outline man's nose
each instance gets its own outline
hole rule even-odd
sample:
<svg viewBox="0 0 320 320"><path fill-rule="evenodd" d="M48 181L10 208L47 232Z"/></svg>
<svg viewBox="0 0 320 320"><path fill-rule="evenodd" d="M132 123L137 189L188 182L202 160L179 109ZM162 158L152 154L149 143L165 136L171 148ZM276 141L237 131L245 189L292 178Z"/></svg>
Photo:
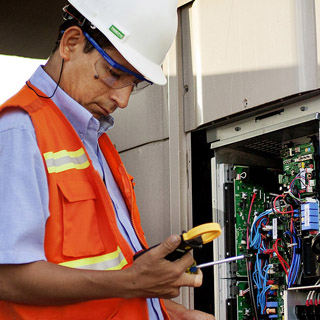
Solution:
<svg viewBox="0 0 320 320"><path fill-rule="evenodd" d="M131 93L132 93L132 86L128 86L120 89L114 89L111 95L111 97L116 103L119 108L123 108L127 107Z"/></svg>

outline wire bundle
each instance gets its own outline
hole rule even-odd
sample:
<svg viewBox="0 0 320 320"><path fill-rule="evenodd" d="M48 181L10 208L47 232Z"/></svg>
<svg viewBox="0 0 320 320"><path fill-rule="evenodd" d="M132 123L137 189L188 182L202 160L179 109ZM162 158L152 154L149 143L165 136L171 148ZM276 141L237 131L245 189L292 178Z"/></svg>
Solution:
<svg viewBox="0 0 320 320"><path fill-rule="evenodd" d="M287 231L285 234L289 235L291 237L293 246L293 251L292 258L288 274L287 276L288 288L292 287L292 286L296 281L298 276L301 263L301 255L300 251L301 247L301 240L296 234L296 232L294 228L294 233Z"/></svg>
<svg viewBox="0 0 320 320"><path fill-rule="evenodd" d="M271 212L272 214L272 210L267 210L256 217L253 222L251 227L250 236L250 247L257 250L261 247L262 243L262 239L261 232L259 231L262 226L266 224L268 220L267 217Z"/></svg>
<svg viewBox="0 0 320 320"><path fill-rule="evenodd" d="M305 202L306 200L302 198L300 198L300 193L298 199L293 193L293 187L295 183L295 181L300 180L301 185L304 185L305 188L306 186L305 182L302 176L303 175L305 175L305 170L301 169L301 170L290 183L288 190L288 194L298 203Z"/></svg>
<svg viewBox="0 0 320 320"><path fill-rule="evenodd" d="M282 268L286 275L287 280L287 284L289 288L293 286L297 280L301 263L301 240L297 234L294 225L294 215L295 211L291 206L291 210L285 212L281 207L277 208L276 203L280 197L284 199L285 195L278 195L273 202L273 208L256 215L251 225L249 235L250 241L248 241L250 248L256 251L256 259L252 276L253 281L255 285L256 295L256 303L260 314L262 315L266 314L267 306L267 301L268 291L272 290L272 285L268 284L270 279L269 272L275 273L275 270L270 270L275 266L269 263L269 259L265 257L261 258L264 255L268 255L277 258ZM269 224L269 215L275 213L275 211L283 216L281 222L287 221L287 228L291 230L285 230L285 231L280 238L273 239L274 242L270 249L271 240L267 240L266 236L263 233L264 228ZM279 251L279 247L283 247L281 244L282 240L286 244L287 237L291 244L291 254L287 251L284 257ZM253 201L251 203L249 214L250 215ZM290 263L286 260L290 258ZM249 226L247 223L247 227L249 230Z"/></svg>
<svg viewBox="0 0 320 320"><path fill-rule="evenodd" d="M260 309L260 313L263 314L265 313L266 305L267 301L267 297L266 295L268 290L270 290L272 286L271 285L267 285L268 279L268 272L271 267L266 259L264 262L259 258L259 254L262 253L262 250L259 250L257 256L255 264L255 269L253 273L253 280L256 286L257 293L256 297L257 296L256 300L257 304Z"/></svg>
<svg viewBox="0 0 320 320"><path fill-rule="evenodd" d="M286 260L281 256L278 250L278 243L279 243L281 239L277 239L274 245L273 246L273 251L277 256L282 267L286 275L288 276L288 270L290 267Z"/></svg>

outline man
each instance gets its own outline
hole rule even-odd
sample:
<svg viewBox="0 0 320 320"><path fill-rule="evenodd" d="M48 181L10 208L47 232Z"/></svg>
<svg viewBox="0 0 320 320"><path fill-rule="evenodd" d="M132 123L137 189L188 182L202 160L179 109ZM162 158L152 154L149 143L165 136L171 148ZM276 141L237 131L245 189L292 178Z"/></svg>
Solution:
<svg viewBox="0 0 320 320"><path fill-rule="evenodd" d="M44 67L39 67L23 89L1 107L0 120L1 225L0 260L0 319L84 319L102 320L111 319L212 319L214 317L197 311L190 311L168 299L178 296L181 286L200 287L202 280L201 272L193 276L184 272L194 261L188 253L178 261L170 262L163 258L179 245L180 239L176 234L133 261L134 253L147 247L141 227L132 186L132 177L127 174L117 152L105 133L114 123L110 113L127 106L131 93L153 83L164 84L165 78L162 73L161 64L174 38L176 27L176 3L172 0L151 1L116 0L72 0L64 9L65 23L61 26L57 44L52 55Z"/></svg>

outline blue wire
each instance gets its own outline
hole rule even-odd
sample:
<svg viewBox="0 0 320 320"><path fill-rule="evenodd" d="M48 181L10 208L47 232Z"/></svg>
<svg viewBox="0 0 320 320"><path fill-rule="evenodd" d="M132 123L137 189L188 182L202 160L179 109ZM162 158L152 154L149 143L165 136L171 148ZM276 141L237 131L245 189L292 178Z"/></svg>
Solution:
<svg viewBox="0 0 320 320"><path fill-rule="evenodd" d="M266 264L264 268L263 267L264 272L263 283L263 289L260 294L260 300L262 301L261 306L261 314L264 314L264 310L266 305L266 293L271 287L272 286L267 286L268 275L268 271L271 267L271 265L268 265L266 261Z"/></svg>
<svg viewBox="0 0 320 320"><path fill-rule="evenodd" d="M266 292L272 287L266 285L268 278L268 271L270 268L266 260L263 269L261 267L261 260L258 255L265 250L265 244L261 237L261 233L259 232L260 226L268 220L264 217L270 214L273 210L267 210L256 217L251 227L250 238L250 247L254 248L254 249L258 250L255 263L253 275L253 280L256 286L257 290L257 295L256 302L257 300L257 305L260 309L260 312L262 315L266 304ZM259 221L258 226L257 225L256 221Z"/></svg>
<svg viewBox="0 0 320 320"><path fill-rule="evenodd" d="M301 255L296 253L297 248L295 246L294 249L294 260L292 264L293 268L292 268L293 270L291 274L293 274L292 277L290 284L290 287L295 283L298 275L300 263L301 257ZM300 239L293 236L295 242L297 243L299 249L301 247L301 243ZM290 270L291 272L291 267Z"/></svg>
<svg viewBox="0 0 320 320"><path fill-rule="evenodd" d="M296 243L297 245L293 247L292 264L291 262L290 268L288 274L288 288L292 287L292 286L296 281L299 273L299 269L301 261L301 254L296 252L298 250L296 249L301 249L301 240L300 238L296 236L296 231L294 228L293 233L292 233L288 231L284 232L291 237L293 243Z"/></svg>
<svg viewBox="0 0 320 320"><path fill-rule="evenodd" d="M261 246L262 241L261 238L261 233L257 231L257 229L259 230L262 224L263 223L267 222L267 218L262 218L264 219L261 219L258 225L258 229L255 225L257 224L254 224L254 227L250 235L250 247L252 247L255 249L259 249ZM255 234L254 235L254 236L251 235ZM252 238L253 236L253 240Z"/></svg>
<svg viewBox="0 0 320 320"><path fill-rule="evenodd" d="M299 254L301 253L297 254L297 260L298 260L296 264L296 270L295 275L293 281L293 285L296 281L299 273L299 269L301 262L301 254ZM302 239L298 238L298 248L301 249L301 240Z"/></svg>
<svg viewBox="0 0 320 320"><path fill-rule="evenodd" d="M260 274L260 269L261 263L259 257L259 249L255 263L255 269L253 273L253 280L256 286L257 292L257 297L256 299L258 308L260 305L260 293L261 289Z"/></svg>
<svg viewBox="0 0 320 320"><path fill-rule="evenodd" d="M266 292L271 289L272 286L267 286L268 276L268 271L271 267L271 264L270 266L266 260L263 267L261 265L262 262L260 258L259 259L259 254L263 252L263 248L259 248L258 251L256 258L255 267L253 274L253 280L256 286L257 290L257 304L260 309L260 313L263 315L267 300L266 296ZM262 242L261 245L263 246Z"/></svg>
<svg viewBox="0 0 320 320"><path fill-rule="evenodd" d="M272 213L272 210L266 210L258 216L256 218L253 222L251 229L250 236L250 247L252 247L255 249L259 249L261 242L261 235L258 231L263 221L264 222L265 222L267 218L263 219L262 218ZM259 226L257 229L256 222L257 220L258 222L260 218L262 220L259 222ZM253 237L254 234L254 239Z"/></svg>

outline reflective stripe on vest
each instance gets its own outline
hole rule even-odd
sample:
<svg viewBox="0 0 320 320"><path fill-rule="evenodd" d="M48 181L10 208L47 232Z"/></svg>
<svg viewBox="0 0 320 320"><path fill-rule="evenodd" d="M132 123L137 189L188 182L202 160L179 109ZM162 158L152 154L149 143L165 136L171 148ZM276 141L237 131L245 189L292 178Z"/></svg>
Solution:
<svg viewBox="0 0 320 320"><path fill-rule="evenodd" d="M86 169L90 164L83 148L76 151L72 151L62 150L58 152L48 152L43 155L45 159L47 167L49 173L58 173L72 169L76 169L80 170L82 169Z"/></svg>
<svg viewBox="0 0 320 320"><path fill-rule="evenodd" d="M88 258L84 258L76 260L60 263L59 265L68 267L73 268L81 269L98 270L120 270L124 266L128 264L124 256L119 247L117 247L117 250L111 253L99 256L92 257Z"/></svg>

